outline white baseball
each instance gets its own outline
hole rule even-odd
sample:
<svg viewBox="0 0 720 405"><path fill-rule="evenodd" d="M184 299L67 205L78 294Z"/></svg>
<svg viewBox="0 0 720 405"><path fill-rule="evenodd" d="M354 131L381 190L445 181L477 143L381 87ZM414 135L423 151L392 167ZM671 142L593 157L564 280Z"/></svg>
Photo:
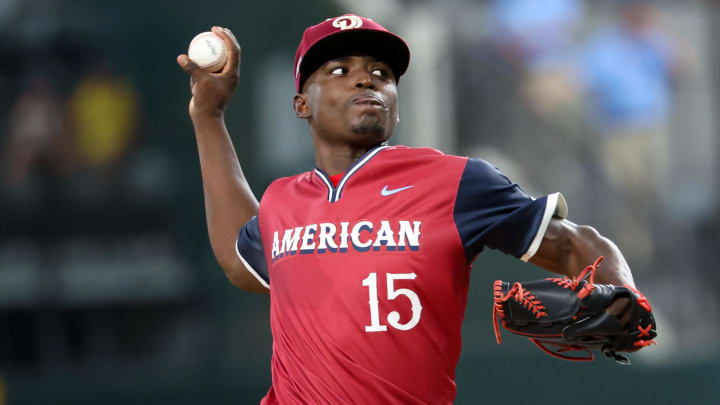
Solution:
<svg viewBox="0 0 720 405"><path fill-rule="evenodd" d="M203 32L194 37L189 46L188 51L188 57L200 67L210 72L216 72L222 70L227 60L227 51L223 39L213 33L209 32Z"/></svg>

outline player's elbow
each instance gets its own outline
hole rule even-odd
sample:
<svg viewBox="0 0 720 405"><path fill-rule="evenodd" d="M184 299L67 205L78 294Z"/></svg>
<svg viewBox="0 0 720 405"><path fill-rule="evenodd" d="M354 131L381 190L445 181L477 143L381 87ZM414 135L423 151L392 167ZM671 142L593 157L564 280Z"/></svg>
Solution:
<svg viewBox="0 0 720 405"><path fill-rule="evenodd" d="M255 287L257 283L250 279L245 273L248 273L244 270L236 270L234 271L225 271L226 276L231 284L235 287L241 290L251 292L262 292Z"/></svg>
<svg viewBox="0 0 720 405"><path fill-rule="evenodd" d="M245 269L236 269L232 271L225 271L226 276L231 284L241 290L249 292L262 293L267 293L270 291L261 284Z"/></svg>
<svg viewBox="0 0 720 405"><path fill-rule="evenodd" d="M587 225L572 224L570 231L566 233L566 239L565 248L568 255L573 255L574 253L586 250L589 245L592 246L603 243L604 239L594 227Z"/></svg>
<svg viewBox="0 0 720 405"><path fill-rule="evenodd" d="M239 260L235 259L236 260L224 261L218 261L230 283L234 286L244 291L260 293L268 293L268 289L257 280L257 279Z"/></svg>
<svg viewBox="0 0 720 405"><path fill-rule="evenodd" d="M555 254L561 261L565 261L584 245L589 241L599 240L601 237L595 228L587 225L579 225L567 220L555 220L550 222L545 237Z"/></svg>
<svg viewBox="0 0 720 405"><path fill-rule="evenodd" d="M217 262L224 272L227 278L232 285L244 291L260 292L257 286L262 287L247 270L244 265L239 259L234 249L220 249L221 245L214 240L211 234L211 244L215 258Z"/></svg>
<svg viewBox="0 0 720 405"><path fill-rule="evenodd" d="M603 238L600 234L594 227L587 225L575 225L575 226L571 235L571 243L575 245L580 243L595 242L600 242Z"/></svg>

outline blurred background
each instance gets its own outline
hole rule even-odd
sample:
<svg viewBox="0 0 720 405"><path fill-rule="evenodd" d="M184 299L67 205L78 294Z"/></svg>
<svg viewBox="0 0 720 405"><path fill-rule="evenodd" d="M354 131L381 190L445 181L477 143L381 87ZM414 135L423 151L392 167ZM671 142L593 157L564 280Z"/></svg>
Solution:
<svg viewBox="0 0 720 405"><path fill-rule="evenodd" d="M464 349L457 372L458 404L501 402L528 403L606 403L609 397L648 403L717 403L720 377L720 274L715 263L720 240L718 96L720 92L720 5L717 1L563 0L410 1L406 0L324 0L255 2L0 0L0 404L204 404L257 403L270 386L269 297L240 292L230 285L213 258L206 231L199 165L188 111L188 78L174 62L194 35L215 25L232 28L243 48L240 84L227 114L228 125L247 176L258 198L274 178L312 169L314 165L307 126L292 113L294 52L305 27L348 11L371 17L406 38L412 51L411 65L400 86L401 123L391 143L435 147L449 153L485 158L535 196L561 191L568 199L571 221L591 224L618 243L630 262L638 285L651 300L661 333L657 345L631 356L634 364L624 368L604 359L588 364L566 363L546 356L526 340L510 335L497 347L491 327L491 282L497 278L523 280L543 277L542 271L496 252L485 252L475 264L464 330Z"/></svg>

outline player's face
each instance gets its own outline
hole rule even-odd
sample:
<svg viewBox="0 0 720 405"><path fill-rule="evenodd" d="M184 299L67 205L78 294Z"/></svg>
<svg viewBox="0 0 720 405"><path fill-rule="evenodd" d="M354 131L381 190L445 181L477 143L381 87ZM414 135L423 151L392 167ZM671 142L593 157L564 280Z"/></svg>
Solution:
<svg viewBox="0 0 720 405"><path fill-rule="evenodd" d="M369 56L348 56L329 61L315 71L307 80L305 84L303 97L307 106L308 119L315 135L322 137L329 141L360 145L373 145L386 140L392 135L398 121L396 80L393 72L388 65Z"/></svg>

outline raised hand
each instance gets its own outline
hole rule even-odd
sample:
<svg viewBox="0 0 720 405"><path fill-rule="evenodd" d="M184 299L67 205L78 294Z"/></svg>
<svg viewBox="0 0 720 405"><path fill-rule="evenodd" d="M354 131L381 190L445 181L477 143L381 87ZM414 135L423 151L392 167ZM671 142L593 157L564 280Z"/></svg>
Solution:
<svg viewBox="0 0 720 405"><path fill-rule="evenodd" d="M228 102L231 98L239 80L240 58L240 47L236 38L229 29L213 26L211 32L223 39L228 53L227 62L222 70L216 73L211 73L201 68L184 54L178 55L177 60L178 65L191 76L190 86L192 95L189 105L189 112L192 118L204 115L218 117L222 117Z"/></svg>

